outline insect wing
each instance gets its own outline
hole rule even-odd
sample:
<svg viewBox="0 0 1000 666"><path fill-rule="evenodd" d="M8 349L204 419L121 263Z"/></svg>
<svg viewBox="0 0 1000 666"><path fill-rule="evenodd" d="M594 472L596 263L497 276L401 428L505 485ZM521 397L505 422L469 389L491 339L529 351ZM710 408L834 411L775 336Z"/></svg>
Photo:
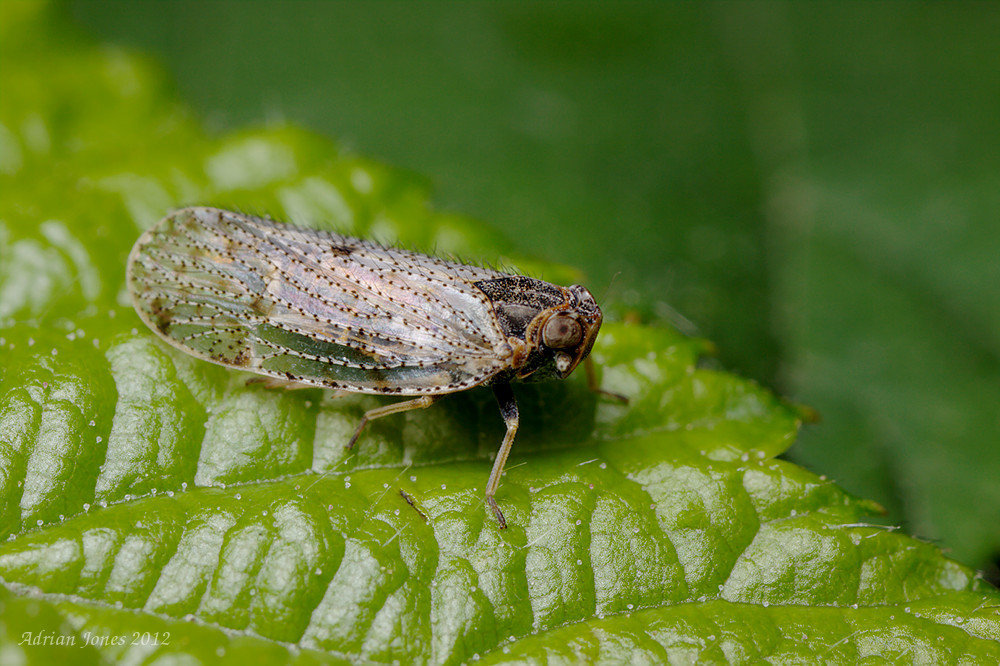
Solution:
<svg viewBox="0 0 1000 666"><path fill-rule="evenodd" d="M486 295L472 282L500 277L504 274L322 231L307 229L211 208L191 208L175 212L140 237L131 253L128 271L129 288L140 316L169 343L206 360L284 379L359 392L407 395L448 393L480 384L509 366L511 352Z"/></svg>

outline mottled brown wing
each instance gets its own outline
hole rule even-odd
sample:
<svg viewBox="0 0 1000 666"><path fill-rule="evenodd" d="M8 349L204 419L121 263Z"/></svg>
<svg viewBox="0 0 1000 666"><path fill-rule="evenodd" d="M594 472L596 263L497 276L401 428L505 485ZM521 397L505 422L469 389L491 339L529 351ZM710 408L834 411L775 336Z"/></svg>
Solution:
<svg viewBox="0 0 1000 666"><path fill-rule="evenodd" d="M169 215L138 239L129 258L128 284L136 308L143 320L169 343L200 358L278 378L358 392L408 395L449 393L480 384L510 365L511 352L486 296L471 282L504 276L500 273L322 231L301 228L213 208L188 208Z"/></svg>

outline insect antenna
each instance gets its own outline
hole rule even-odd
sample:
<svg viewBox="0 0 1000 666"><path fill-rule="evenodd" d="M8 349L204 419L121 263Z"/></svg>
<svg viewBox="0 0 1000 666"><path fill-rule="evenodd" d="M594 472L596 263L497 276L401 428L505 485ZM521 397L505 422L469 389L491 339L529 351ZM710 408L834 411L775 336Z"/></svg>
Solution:
<svg viewBox="0 0 1000 666"><path fill-rule="evenodd" d="M614 285L615 281L621 273L620 269L614 273L611 277L604 291L600 300L602 303L606 302L609 296L612 292L612 288Z"/></svg>

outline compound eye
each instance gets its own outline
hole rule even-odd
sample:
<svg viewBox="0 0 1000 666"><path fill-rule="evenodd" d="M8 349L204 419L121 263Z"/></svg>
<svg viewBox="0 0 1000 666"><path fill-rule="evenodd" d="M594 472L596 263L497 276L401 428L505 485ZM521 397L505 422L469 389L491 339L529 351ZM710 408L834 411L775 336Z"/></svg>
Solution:
<svg viewBox="0 0 1000 666"><path fill-rule="evenodd" d="M547 347L555 349L562 349L574 347L580 343L583 332L581 326L577 320L571 317L563 315L555 315L546 322L542 334L543 342Z"/></svg>

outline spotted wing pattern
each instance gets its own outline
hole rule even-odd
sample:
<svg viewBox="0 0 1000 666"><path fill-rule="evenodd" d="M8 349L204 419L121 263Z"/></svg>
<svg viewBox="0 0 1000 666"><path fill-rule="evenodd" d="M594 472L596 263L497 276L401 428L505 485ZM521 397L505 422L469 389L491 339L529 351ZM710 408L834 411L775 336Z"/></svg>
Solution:
<svg viewBox="0 0 1000 666"><path fill-rule="evenodd" d="M281 379L357 392L408 395L449 393L480 384L511 365L511 351L486 295L471 283L505 276L501 273L340 235L211 208L188 208L171 214L139 238L129 258L128 284L136 309L147 324L171 344L200 358Z"/></svg>

